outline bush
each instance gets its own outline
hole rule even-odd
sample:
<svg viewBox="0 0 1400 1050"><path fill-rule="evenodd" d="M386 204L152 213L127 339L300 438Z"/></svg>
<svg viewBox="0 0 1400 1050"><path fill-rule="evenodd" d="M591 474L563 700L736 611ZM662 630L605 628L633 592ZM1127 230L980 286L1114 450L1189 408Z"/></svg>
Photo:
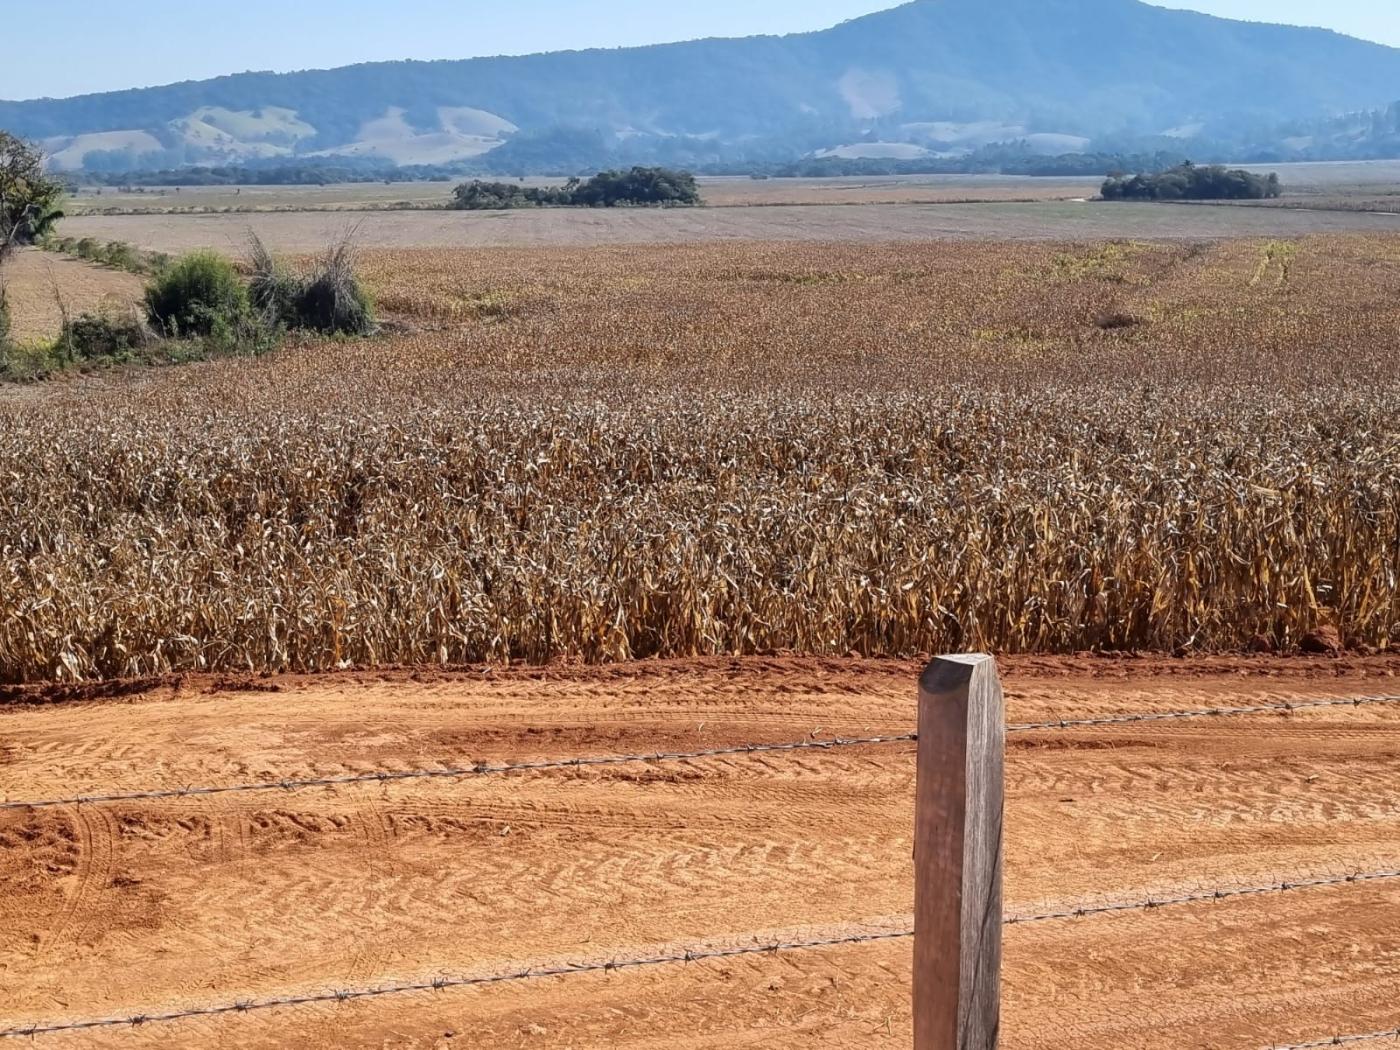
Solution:
<svg viewBox="0 0 1400 1050"><path fill-rule="evenodd" d="M124 313L84 314L75 319L66 321L55 345L56 352L68 362L123 361L130 360L137 352L150 346L155 341L140 316L132 312Z"/></svg>
<svg viewBox="0 0 1400 1050"><path fill-rule="evenodd" d="M125 242L114 242L107 243L101 254L101 261L105 264L114 268L131 271L140 270L141 264L137 251L131 245Z"/></svg>
<svg viewBox="0 0 1400 1050"><path fill-rule="evenodd" d="M0 286L0 348L8 343L12 327L12 319L7 296L4 288Z"/></svg>
<svg viewBox="0 0 1400 1050"><path fill-rule="evenodd" d="M297 303L302 291L302 283L299 278L282 267L255 234L250 234L250 248L249 267L252 273L249 284L250 301L260 321L268 328L295 326L297 318Z"/></svg>
<svg viewBox="0 0 1400 1050"><path fill-rule="evenodd" d="M297 327L325 334L340 335L368 335L374 331L375 325L372 302L359 281L356 271L353 247L348 238L328 250L315 271L308 278L297 297L295 313Z"/></svg>
<svg viewBox="0 0 1400 1050"><path fill-rule="evenodd" d="M270 328L282 327L307 330L329 335L370 335L375 329L373 305L357 276L353 244L348 237L331 247L314 270L303 277L283 268L255 235L251 239L250 268L252 272L249 289L251 302L263 324Z"/></svg>
<svg viewBox="0 0 1400 1050"><path fill-rule="evenodd" d="M158 331L173 337L211 337L228 342L236 341L253 320L248 292L231 262L212 252L198 252L183 257L154 279L146 288L145 305L150 322Z"/></svg>

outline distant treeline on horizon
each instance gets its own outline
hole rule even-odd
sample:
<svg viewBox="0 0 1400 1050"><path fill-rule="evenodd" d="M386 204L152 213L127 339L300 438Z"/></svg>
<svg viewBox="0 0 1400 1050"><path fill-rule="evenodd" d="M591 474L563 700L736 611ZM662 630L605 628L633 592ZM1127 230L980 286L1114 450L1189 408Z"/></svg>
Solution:
<svg viewBox="0 0 1400 1050"><path fill-rule="evenodd" d="M1161 174L1187 162L1185 154L1161 151L1149 153L1082 153L1040 157L1012 147L989 147L963 158L908 160L825 157L783 163L699 165L685 169L696 175L765 178L807 178L931 175L999 175L1096 178L1127 173ZM381 182L455 182L467 178L504 175L471 162L437 165L398 166L369 158L325 159L188 167L103 173L86 172L64 173L64 179L74 188L115 188L251 186L313 186ZM601 164L525 173L510 173L509 177L587 177L616 165Z"/></svg>

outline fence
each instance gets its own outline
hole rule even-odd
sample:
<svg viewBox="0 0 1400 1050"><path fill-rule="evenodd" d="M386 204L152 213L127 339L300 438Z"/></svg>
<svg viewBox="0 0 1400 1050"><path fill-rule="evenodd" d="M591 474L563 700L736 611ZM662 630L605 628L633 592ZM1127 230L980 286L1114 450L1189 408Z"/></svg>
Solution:
<svg viewBox="0 0 1400 1050"><path fill-rule="evenodd" d="M1400 695L1305 699L1266 704L1110 716L1007 725L995 660L979 654L935 659L919 680L918 732L891 736L744 745L695 751L603 756L323 777L0 802L0 811L341 787L422 779L465 779L514 773L641 763L692 762L715 757L815 751L917 742L915 837L915 910L912 926L813 939L782 939L743 945L698 945L686 950L622 958L581 960L487 974L441 976L426 980L203 1006L160 1013L0 1028L0 1039L162 1023L314 1004L341 1003L392 996L764 954L907 939L914 939L914 1050L996 1050L1000 1037L1002 936L1004 927L1072 920L1340 886L1400 880L1400 867L1109 903L1094 903L1040 914L1004 915L1002 903L1005 737L1011 733L1253 715L1400 702ZM1270 1047L1263 1050L1305 1050L1400 1038L1399 1028Z"/></svg>

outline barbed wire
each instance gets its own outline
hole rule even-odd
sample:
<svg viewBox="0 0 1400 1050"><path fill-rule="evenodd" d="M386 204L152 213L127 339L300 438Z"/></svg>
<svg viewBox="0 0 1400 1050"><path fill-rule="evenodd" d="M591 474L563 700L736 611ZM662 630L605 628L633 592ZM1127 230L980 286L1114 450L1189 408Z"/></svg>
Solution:
<svg viewBox="0 0 1400 1050"><path fill-rule="evenodd" d="M118 793L82 795L53 799L0 801L0 811L53 808L72 805L165 800L244 793L287 791L431 779L456 779L518 772L647 763L686 762L707 758L784 752L819 751L849 747L918 742L917 732L897 735L766 744L748 744L691 751L581 757L501 764L479 763L467 767L397 771L388 770L310 778L288 778L230 785L197 786ZM1353 707L1400 702L1400 695L1378 695L1343 698L1300 699L1268 704L1121 715L1010 724L1006 732L1015 733L1298 711L1328 708Z"/></svg>
<svg viewBox="0 0 1400 1050"><path fill-rule="evenodd" d="M0 1039L107 1028L162 1023L295 1006L349 1002L397 995L508 983L517 981L625 970L743 956L856 945L912 938L915 932L911 925L898 929L811 940L774 941L728 948L695 948L659 955L535 967L489 975L446 977L358 989L348 989L223 1004L168 1012L60 1023L37 1024L0 1030ZM1175 897L1162 897L1105 905L1088 905L1061 911L1006 917L1003 924L1012 926L1087 918L1114 913L1157 910L1170 907L1334 886L1400 879L1400 869L1322 878L1294 880L1247 888L1229 888ZM1338 1037L1342 1042L1329 1041L1275 1048L1271 1050L1307 1050L1383 1036Z"/></svg>
<svg viewBox="0 0 1400 1050"><path fill-rule="evenodd" d="M1342 1035L1310 1042L1271 1046L1266 1050L1322 1050L1322 1048L1389 1039L1400 1040L1400 1027L1389 1030L1364 1034Z"/></svg>
<svg viewBox="0 0 1400 1050"><path fill-rule="evenodd" d="M1007 925L1027 924L1134 911L1147 911L1196 903L1215 902L1251 896L1260 896L1327 887L1395 880L1400 880L1400 870L1386 870L1337 876L1283 881L1262 886L1230 889L1225 888L1177 896L1153 898L1138 902L1083 906L1061 911L1021 917L1011 916L1005 920Z"/></svg>
<svg viewBox="0 0 1400 1050"><path fill-rule="evenodd" d="M1376 695L1344 698L1300 699L1267 704L1193 709L1184 711L1156 712L1014 724L1007 726L1007 732L1020 732L1183 720L1271 713L1281 713L1315 709L1363 706L1390 703L1400 703L1400 695Z"/></svg>
<svg viewBox="0 0 1400 1050"><path fill-rule="evenodd" d="M187 787L31 801L7 801L0 804L0 810L37 809L75 805L184 798L239 793L304 790L309 788L397 782L424 779L454 779L503 774L515 772L685 761L714 757L782 752L819 751L850 747L917 742L918 736L912 733L895 736L883 736L848 739L813 740L772 744L748 744L691 751L583 757L504 764L478 763L467 767L398 771L383 771L322 777L290 779L220 786Z"/></svg>
<svg viewBox="0 0 1400 1050"><path fill-rule="evenodd" d="M697 962L734 957L870 943L911 938L915 932L909 928L897 930L804 941L779 941L719 949L694 949L662 955L537 967L485 976L446 977L361 989L333 991L225 1004L156 1014L41 1025L0 1030L0 1039L125 1026L134 1026L265 1010L291 1006L340 1003L404 994L455 989L553 977L617 971L672 964Z"/></svg>

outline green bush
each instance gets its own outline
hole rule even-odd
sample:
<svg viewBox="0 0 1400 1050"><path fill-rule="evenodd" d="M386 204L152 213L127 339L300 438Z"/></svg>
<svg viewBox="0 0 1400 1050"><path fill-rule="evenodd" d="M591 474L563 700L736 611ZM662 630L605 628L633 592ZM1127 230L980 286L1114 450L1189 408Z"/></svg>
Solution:
<svg viewBox="0 0 1400 1050"><path fill-rule="evenodd" d="M141 350L152 344L153 338L139 316L133 313L119 314L85 314L65 322L55 346L56 352L68 362L94 362L101 361L120 362L130 360Z"/></svg>
<svg viewBox="0 0 1400 1050"><path fill-rule="evenodd" d="M231 262L211 251L186 255L157 276L147 287L145 297L146 310L151 323L158 331L173 337L211 337L230 344L236 342L253 321L248 291Z"/></svg>
<svg viewBox="0 0 1400 1050"><path fill-rule="evenodd" d="M8 344L12 326L12 319L8 300L4 288L0 286L0 348Z"/></svg>

